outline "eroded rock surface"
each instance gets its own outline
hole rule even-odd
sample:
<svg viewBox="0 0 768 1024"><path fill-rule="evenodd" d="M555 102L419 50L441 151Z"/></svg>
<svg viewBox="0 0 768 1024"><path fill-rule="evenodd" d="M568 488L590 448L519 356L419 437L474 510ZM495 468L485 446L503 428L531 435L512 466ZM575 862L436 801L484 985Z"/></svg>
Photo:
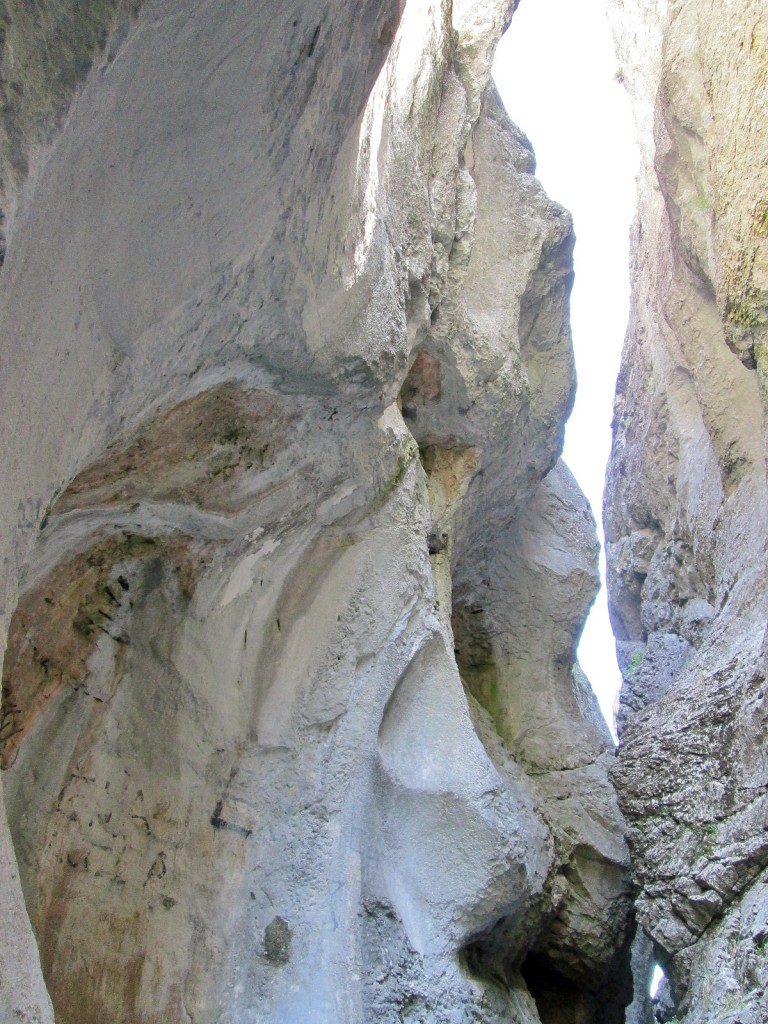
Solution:
<svg viewBox="0 0 768 1024"><path fill-rule="evenodd" d="M27 135L13 188L6 188L8 247L2 274L3 367L0 394L7 462L1 498L4 571L3 790L26 908L42 962L39 975L10 852L1 878L18 923L3 944L0 1021L52 1021L67 1024L459 1022L619 1023L632 992L626 969L630 911L623 825L607 775L613 749L573 655L596 584L595 523L558 453L575 386L567 316L573 237L569 215L542 193L528 140L510 124L488 79L492 50L515 4L425 0L221 5L160 0L142 5L96 5L116 33L96 31L80 71L42 137ZM12 13L6 41L24 29Z"/></svg>
<svg viewBox="0 0 768 1024"><path fill-rule="evenodd" d="M768 762L766 758L766 569L765 356L768 244L764 220L768 173L765 155L768 138L768 20L764 3L741 0L725 5L684 1L635 2L613 4L625 76L634 95L643 148L639 213L634 232L632 317L616 397L613 447L606 497L610 605L624 677L620 712L621 752L614 777L630 827L638 914L671 981L672 999L662 1014L692 1024L765 1022L768 963L765 956L768 852Z"/></svg>

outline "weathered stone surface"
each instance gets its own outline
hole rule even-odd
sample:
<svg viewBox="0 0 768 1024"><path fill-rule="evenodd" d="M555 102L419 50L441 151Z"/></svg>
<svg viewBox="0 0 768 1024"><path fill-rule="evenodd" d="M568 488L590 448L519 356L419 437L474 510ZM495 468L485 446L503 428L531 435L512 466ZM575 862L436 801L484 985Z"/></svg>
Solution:
<svg viewBox="0 0 768 1024"><path fill-rule="evenodd" d="M765 977L751 924L764 911L766 896L760 879L768 863L765 737L766 665L766 535L765 392L762 377L768 248L760 214L768 189L766 130L768 22L764 3L740 0L724 6L680 0L648 3L635 0L613 5L624 72L635 102L643 152L638 218L634 231L632 314L616 396L613 451L607 479L606 506L610 604L624 678L620 716L621 749L614 777L630 828L639 921L653 939L658 956L670 976L675 1016L684 1022L765 1020Z"/></svg>
<svg viewBox="0 0 768 1024"><path fill-rule="evenodd" d="M614 756L573 650L594 591L597 552L590 510L558 456L575 385L567 313L573 239L570 217L541 191L527 139L510 124L488 79L492 50L515 4L430 1L220 4L148 1L87 74L47 150L28 149L29 174L14 204L0 298L4 328L0 398L9 464L0 498L4 573L3 787L24 896L58 1024L458 1022L619 1022L631 992L625 970L629 915L626 843L606 768ZM22 920L8 950L11 996L0 1019L52 1020L40 978L17 994L36 961ZM12 858L0 883L18 899Z"/></svg>
<svg viewBox="0 0 768 1024"><path fill-rule="evenodd" d="M31 3L19 0L5 0L0 16L0 95L2 102L0 121L0 264L6 256L8 230L12 228L20 188L65 118L72 98L96 60L108 63L115 59L120 46L129 33L142 0L37 0Z"/></svg>

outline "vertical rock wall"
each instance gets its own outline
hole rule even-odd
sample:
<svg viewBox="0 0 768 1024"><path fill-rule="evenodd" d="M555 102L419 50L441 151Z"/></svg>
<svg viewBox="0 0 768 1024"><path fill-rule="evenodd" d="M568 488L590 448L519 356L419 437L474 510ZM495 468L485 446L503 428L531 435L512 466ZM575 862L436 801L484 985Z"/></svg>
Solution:
<svg viewBox="0 0 768 1024"><path fill-rule="evenodd" d="M0 863L4 899L15 900L17 929L2 935L0 1021L52 1021L67 1024L496 1022L619 1023L627 997L628 881L623 826L606 772L614 754L573 654L596 583L595 523L558 453L575 386L567 315L573 237L569 215L542 193L528 141L510 124L488 79L493 48L515 4L385 0L272 3L161 1L100 11L119 27L72 85L43 135L22 134L13 187L6 187L7 254L0 279L3 338L0 406L7 461L1 494L4 632L2 786L23 895L43 968L39 977L10 850ZM4 52L23 83L18 47ZM5 39L26 38L12 18Z"/></svg>
<svg viewBox="0 0 768 1024"><path fill-rule="evenodd" d="M612 4L619 50L636 109L643 150L638 217L634 228L632 314L616 396L613 446L605 501L610 605L624 679L620 706L621 748L614 779L629 823L639 919L672 983L665 1016L692 1024L765 1021L768 974L768 761L766 757L766 536L765 357L768 326L768 19L764 3L743 0L726 3L628 0Z"/></svg>

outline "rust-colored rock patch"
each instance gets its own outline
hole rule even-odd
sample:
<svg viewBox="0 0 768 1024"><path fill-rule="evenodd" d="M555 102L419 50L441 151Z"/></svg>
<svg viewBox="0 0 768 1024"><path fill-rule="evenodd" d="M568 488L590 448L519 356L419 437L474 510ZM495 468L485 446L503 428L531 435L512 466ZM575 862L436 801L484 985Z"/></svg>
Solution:
<svg viewBox="0 0 768 1024"><path fill-rule="evenodd" d="M426 351L421 351L417 356L403 384L400 396L403 409L406 410L415 405L422 405L438 401L442 394L442 372L439 360L433 355Z"/></svg>
<svg viewBox="0 0 768 1024"><path fill-rule="evenodd" d="M142 425L129 439L109 446L103 456L79 474L54 506L55 513L98 506L126 504L141 499L187 503L215 512L234 513L246 506L248 498L239 485L247 475L253 475L269 467L284 444L292 417L273 393L258 390L244 391L231 384L225 384L183 402Z"/></svg>
<svg viewBox="0 0 768 1024"><path fill-rule="evenodd" d="M121 533L99 541L88 551L59 564L44 580L21 597L11 624L3 671L0 728L0 767L7 768L13 763L21 743L49 701L65 686L78 686L88 675L87 662L101 634L106 634L123 648L130 644L130 637L113 626L120 603L129 600L127 579L114 567L140 559L157 558L171 564L183 596L191 597L200 568L208 560L204 548L184 537L156 538Z"/></svg>

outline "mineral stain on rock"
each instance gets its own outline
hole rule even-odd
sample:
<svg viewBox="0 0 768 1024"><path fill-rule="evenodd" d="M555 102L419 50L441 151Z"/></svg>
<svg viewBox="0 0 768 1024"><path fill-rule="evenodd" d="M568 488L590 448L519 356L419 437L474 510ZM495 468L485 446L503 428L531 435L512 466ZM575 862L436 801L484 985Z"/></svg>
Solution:
<svg viewBox="0 0 768 1024"><path fill-rule="evenodd" d="M282 967L289 963L291 958L292 932L287 922L281 916L277 916L265 927L262 946L262 958L273 967Z"/></svg>
<svg viewBox="0 0 768 1024"><path fill-rule="evenodd" d="M121 532L115 536L97 540L87 551L65 560L21 596L11 623L3 666L0 764L6 768L14 761L18 747L45 707L65 687L87 687L88 662L99 640L104 637L115 644L119 659L123 657L122 649L130 645L130 609L133 603L126 593L130 586L123 573L152 563L159 578L165 570L173 573L182 594L191 597L197 576L209 557L202 546L188 538L174 537L156 538Z"/></svg>
<svg viewBox="0 0 768 1024"><path fill-rule="evenodd" d="M241 490L245 478L254 477L271 466L284 444L292 417L284 404L272 393L240 389L228 383L195 396L153 418L126 440L116 442L108 448L103 457L78 474L53 508L60 513L75 509L131 503L141 499L182 502L221 512L235 512L246 506L249 496Z"/></svg>

